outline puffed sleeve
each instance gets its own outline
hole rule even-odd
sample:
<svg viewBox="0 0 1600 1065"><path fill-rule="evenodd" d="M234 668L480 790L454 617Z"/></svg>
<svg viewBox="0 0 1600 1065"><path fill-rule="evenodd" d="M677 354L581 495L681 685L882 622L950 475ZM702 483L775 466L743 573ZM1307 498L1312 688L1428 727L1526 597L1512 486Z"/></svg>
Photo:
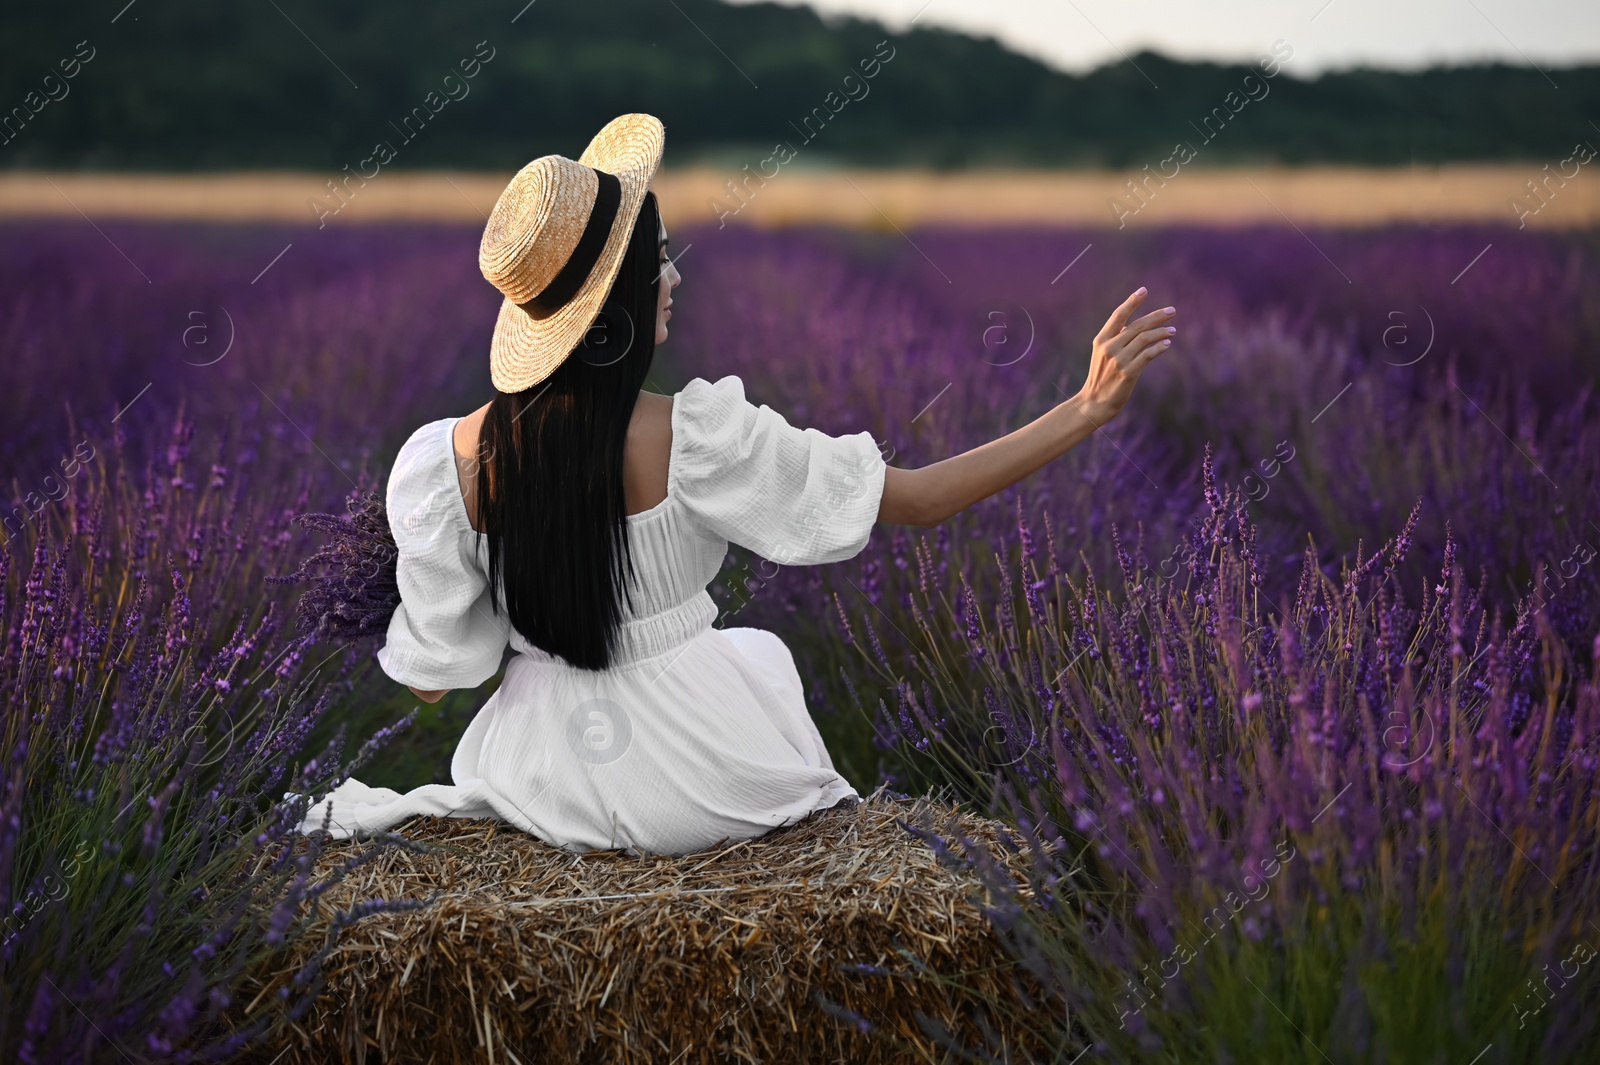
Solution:
<svg viewBox="0 0 1600 1065"><path fill-rule="evenodd" d="M758 408L745 399L741 378L729 375L713 383L697 377L676 395L672 417L673 439L668 494L677 497L705 530L730 542L740 544L776 563L802 565L841 561L863 550L876 520L887 466L869 432L833 437L812 428L797 429L765 404Z"/></svg>
<svg viewBox="0 0 1600 1065"><path fill-rule="evenodd" d="M460 493L449 435L453 419L424 425L403 447L392 470L386 493L386 506L397 549L396 572L401 601L390 620L384 646L376 653L381 667L395 681L425 690L477 687L498 671L511 630L503 602L498 615L490 609L487 574L479 559L476 533L471 529Z"/></svg>

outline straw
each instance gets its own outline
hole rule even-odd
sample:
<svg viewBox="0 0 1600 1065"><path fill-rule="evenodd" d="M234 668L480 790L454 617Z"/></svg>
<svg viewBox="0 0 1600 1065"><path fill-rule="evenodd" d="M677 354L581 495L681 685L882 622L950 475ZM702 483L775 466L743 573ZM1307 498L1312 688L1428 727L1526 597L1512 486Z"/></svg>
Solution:
<svg viewBox="0 0 1600 1065"><path fill-rule="evenodd" d="M928 798L893 799L880 790L853 808L833 807L757 838L678 858L627 855L619 851L567 852L494 820L418 817L396 831L437 851L389 848L325 893L295 954L254 976L235 1003L267 1002L322 945L332 918L361 899L436 899L422 908L362 918L344 931L324 963L325 990L286 1035L243 1060L280 1065L425 1062L659 1062L683 1065L732 1061L802 1063L948 1059L917 1014L977 1045L983 1025L1000 1035L1012 1061L1038 1050L1020 1030L1026 1002L1037 1001L1037 983L1011 962L983 916L983 893L973 875L944 866L905 826L929 825L948 837L960 830L1006 866L1029 895L1025 852L1018 836L1003 825ZM898 1041L833 1016L843 1008L898 1036ZM319 858L317 875L331 871L348 846L334 843Z"/></svg>

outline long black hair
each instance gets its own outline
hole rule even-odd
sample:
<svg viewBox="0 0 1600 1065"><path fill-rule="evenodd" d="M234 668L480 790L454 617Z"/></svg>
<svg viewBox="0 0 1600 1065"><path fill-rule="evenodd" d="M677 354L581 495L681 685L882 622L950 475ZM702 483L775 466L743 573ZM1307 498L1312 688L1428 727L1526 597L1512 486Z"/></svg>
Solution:
<svg viewBox="0 0 1600 1065"><path fill-rule="evenodd" d="M543 382L517 393L496 392L482 423L476 485L480 550L487 539L491 607L498 615L502 590L510 623L530 644L583 669L601 670L612 662L634 572L627 534L623 473L624 444L633 409L652 362L662 266L660 214L655 194L647 191L618 272L599 316L573 352Z"/></svg>

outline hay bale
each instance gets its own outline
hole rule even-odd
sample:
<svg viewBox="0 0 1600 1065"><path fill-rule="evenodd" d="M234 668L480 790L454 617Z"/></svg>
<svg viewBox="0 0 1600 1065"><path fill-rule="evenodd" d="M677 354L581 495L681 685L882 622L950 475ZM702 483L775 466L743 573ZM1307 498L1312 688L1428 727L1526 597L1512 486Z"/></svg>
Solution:
<svg viewBox="0 0 1600 1065"><path fill-rule="evenodd" d="M419 817L400 827L399 835L434 846L437 854L391 847L323 895L302 953L255 977L239 1005L274 993L321 944L331 917L360 899L437 899L424 908L367 917L344 931L325 963L326 988L289 1038L250 1059L284 1065L346 1063L573 1062L873 1062L903 1060L913 1043L935 1062L946 1056L915 1017L918 1011L975 1044L982 1023L1005 1035L1011 1061L1037 1050L1018 1029L1038 985L1007 958L974 897L975 879L942 865L901 823L966 832L1026 883L1021 840L1005 826L926 798L892 800L880 790L853 807L834 807L758 838L677 858L565 852L499 821ZM818 995L900 1035L901 1043L830 1017ZM350 852L348 843L327 845L317 867L324 874ZM850 964L883 967L883 973L848 970Z"/></svg>

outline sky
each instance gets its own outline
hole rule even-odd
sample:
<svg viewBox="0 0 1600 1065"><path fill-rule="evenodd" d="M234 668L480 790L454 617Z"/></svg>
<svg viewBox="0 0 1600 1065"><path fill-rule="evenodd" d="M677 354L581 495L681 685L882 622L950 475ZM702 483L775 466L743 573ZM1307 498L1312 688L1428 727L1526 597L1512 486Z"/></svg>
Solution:
<svg viewBox="0 0 1600 1065"><path fill-rule="evenodd" d="M849 14L873 18L896 30L931 25L999 39L1005 46L1063 70L1081 72L1150 48L1176 58L1251 61L1281 37L1293 46L1292 72L1304 76L1361 65L1410 70L1434 64L1494 60L1548 69L1600 61L1600 0L1186 0L867 0L807 0L806 4L825 14ZM778 0L794 7L798 0Z"/></svg>

